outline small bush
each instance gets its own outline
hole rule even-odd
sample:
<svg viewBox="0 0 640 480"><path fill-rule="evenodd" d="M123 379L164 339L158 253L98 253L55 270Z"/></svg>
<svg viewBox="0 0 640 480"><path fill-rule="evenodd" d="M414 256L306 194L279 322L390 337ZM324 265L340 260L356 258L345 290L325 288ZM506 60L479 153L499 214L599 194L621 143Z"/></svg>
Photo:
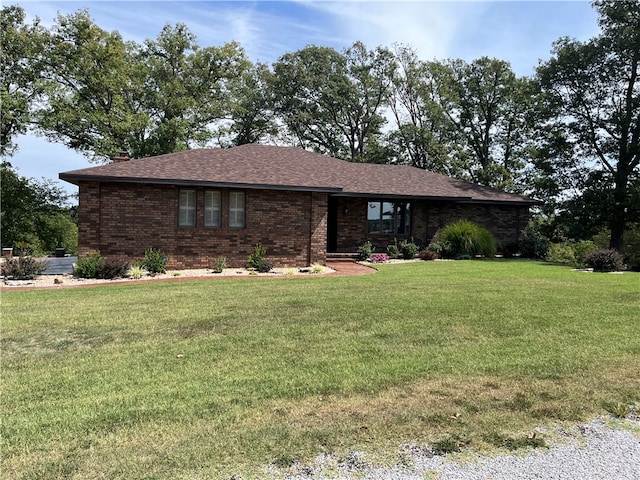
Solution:
<svg viewBox="0 0 640 480"><path fill-rule="evenodd" d="M80 278L85 278L108 279L117 278L125 276L128 269L128 264L126 260L122 259L112 259L106 260L98 253L92 253L85 257L79 258L74 267L73 275Z"/></svg>
<svg viewBox="0 0 640 480"><path fill-rule="evenodd" d="M486 229L466 220L461 220L447 225L439 232L439 241L442 242L442 255L447 257L456 258L470 258L480 255L487 257L491 257L495 256L497 249L497 244L492 234Z"/></svg>
<svg viewBox="0 0 640 480"><path fill-rule="evenodd" d="M219 257L213 260L213 262L212 267L211 267L214 273L222 273L223 271L227 266L227 264L226 257Z"/></svg>
<svg viewBox="0 0 640 480"><path fill-rule="evenodd" d="M421 250L418 254L418 258L425 261L435 260L439 258L439 256L437 252L428 248Z"/></svg>
<svg viewBox="0 0 640 480"><path fill-rule="evenodd" d="M150 274L164 273L168 262L168 258L161 250L150 248L145 251L144 258L141 264Z"/></svg>
<svg viewBox="0 0 640 480"><path fill-rule="evenodd" d="M16 280L33 280L43 273L48 268L48 262L37 260L32 257L15 257L7 260L1 267L2 276Z"/></svg>
<svg viewBox="0 0 640 480"><path fill-rule="evenodd" d="M270 272L273 268L274 267L273 263L272 263L265 259L263 259L263 261L253 268L255 268L257 272L262 273L266 273Z"/></svg>
<svg viewBox="0 0 640 480"><path fill-rule="evenodd" d="M380 253L382 254L373 254L368 260L372 263L384 263L389 261L389 256L386 254Z"/></svg>
<svg viewBox="0 0 640 480"><path fill-rule="evenodd" d="M370 241L366 241L358 247L357 252L357 256L358 260L363 261L369 259L375 249Z"/></svg>
<svg viewBox="0 0 640 480"><path fill-rule="evenodd" d="M547 255L549 247L549 240L543 235L533 226L528 226L524 231L518 245L521 256L525 258L545 259Z"/></svg>
<svg viewBox="0 0 640 480"><path fill-rule="evenodd" d="M414 259L419 250L419 248L413 241L403 240L399 246L401 254L404 259Z"/></svg>
<svg viewBox="0 0 640 480"><path fill-rule="evenodd" d="M98 278L98 273L106 261L99 253L91 253L85 257L82 257L78 259L74 266L73 275L80 278Z"/></svg>
<svg viewBox="0 0 640 480"><path fill-rule="evenodd" d="M324 272L324 266L320 264L316 263L311 266L310 273L315 274L319 274Z"/></svg>
<svg viewBox="0 0 640 480"><path fill-rule="evenodd" d="M624 270L624 265L622 256L616 250L598 250L588 254L585 258L585 264L597 272L607 272L620 271Z"/></svg>
<svg viewBox="0 0 640 480"><path fill-rule="evenodd" d="M576 264L583 265L586 255L590 253L599 249L597 245L592 241L582 240L570 245L573 251Z"/></svg>
<svg viewBox="0 0 640 480"><path fill-rule="evenodd" d="M105 279L109 279L125 277L128 270L129 265L127 261L123 259L110 259L105 261L101 268L99 269L97 278Z"/></svg>
<svg viewBox="0 0 640 480"><path fill-rule="evenodd" d="M253 268L259 270L266 261L266 249L260 244L256 244L253 252L249 256L247 262L249 268Z"/></svg>
<svg viewBox="0 0 640 480"><path fill-rule="evenodd" d="M576 263L574 252L570 245L554 243L549 245L548 251L546 256L545 261L556 264L565 265L575 265Z"/></svg>
<svg viewBox="0 0 640 480"><path fill-rule="evenodd" d="M389 244L386 249L388 257L392 259L398 259L400 256L400 251L397 244L395 243L393 244Z"/></svg>
<svg viewBox="0 0 640 480"><path fill-rule="evenodd" d="M447 252L451 250L451 247L449 243L441 240L436 240L428 245L427 250L434 252L440 257L444 257Z"/></svg>
<svg viewBox="0 0 640 480"><path fill-rule="evenodd" d="M140 279L143 277L148 275L150 273L143 266L139 265L132 265L128 270L126 273L126 276L133 279Z"/></svg>

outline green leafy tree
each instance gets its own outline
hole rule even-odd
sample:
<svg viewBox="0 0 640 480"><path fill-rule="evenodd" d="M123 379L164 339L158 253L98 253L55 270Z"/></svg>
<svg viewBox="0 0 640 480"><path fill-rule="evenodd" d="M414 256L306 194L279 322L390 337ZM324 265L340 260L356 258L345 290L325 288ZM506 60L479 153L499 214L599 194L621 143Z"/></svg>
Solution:
<svg viewBox="0 0 640 480"><path fill-rule="evenodd" d="M222 121L231 116L232 88L234 80L244 75L251 67L241 46L234 42L218 47L199 48L195 36L183 23L175 26L166 25L155 41L147 40L138 57L146 72L142 106L150 119L150 133L141 144L138 156L147 156L184 150L196 145L202 146L217 137Z"/></svg>
<svg viewBox="0 0 640 480"><path fill-rule="evenodd" d="M230 83L231 99L229 105L228 127L219 129L219 144L224 147L255 143L259 143L264 140L277 137L279 131L273 108L273 100L270 95L269 84L271 73L266 64L257 63L245 71Z"/></svg>
<svg viewBox="0 0 640 480"><path fill-rule="evenodd" d="M608 185L599 184L601 191L608 191L611 202L606 214L611 232L610 247L622 251L624 231L629 220L632 207L630 186L639 177L640 150L640 3L636 0L604 0L593 2L598 12L601 32L598 36L583 42L563 37L555 43L552 58L538 68L537 76L550 103L556 107L557 115L554 127L564 135L575 151L575 168L581 167L588 171L602 171L599 179L607 181Z"/></svg>
<svg viewBox="0 0 640 480"><path fill-rule="evenodd" d="M0 156L5 157L11 156L17 149L14 139L18 135L26 133L32 121L31 113L33 104L41 92L40 84L38 80L40 75L40 58L47 36L47 30L40 26L37 19L30 25L25 24L25 11L17 5L3 7L0 13L0 50L2 57L2 66L0 73Z"/></svg>
<svg viewBox="0 0 640 480"><path fill-rule="evenodd" d="M373 145L377 152L379 131L385 122L381 112L387 100L389 76L385 70L390 63L385 59L391 54L383 49L368 51L363 44L356 42L342 54L328 47L309 46L299 51L283 55L274 65L274 73L271 85L276 111L297 143L303 147L351 161L368 161L368 146Z"/></svg>
<svg viewBox="0 0 640 480"><path fill-rule="evenodd" d="M9 162L1 162L0 167L0 178L2 185L0 198L1 206L1 220L2 246L8 247L25 246L35 254L49 254L57 247L64 247L70 252L77 252L77 228L73 218L73 211L68 205L69 197L64 191L49 181L40 182L20 176Z"/></svg>
<svg viewBox="0 0 640 480"><path fill-rule="evenodd" d="M135 45L124 41L117 32L108 33L95 25L86 9L67 16L57 16L57 23L51 28L51 37L44 51L45 68L44 72L47 100L38 111L38 130L51 141L58 142L86 155L91 161L104 162L122 149L135 150L130 137L148 128L149 122L139 103L143 85L139 66L134 60Z"/></svg>
<svg viewBox="0 0 640 480"><path fill-rule="evenodd" d="M470 63L458 59L434 64L432 70L436 85L434 97L441 110L448 118L455 132L452 147L457 162L463 167L465 178L481 184L517 192L522 189L521 180L524 169L527 164L530 102L534 86L528 78L517 78L507 61L483 57Z"/></svg>
<svg viewBox="0 0 640 480"><path fill-rule="evenodd" d="M398 163L407 164L439 173L457 177L462 176L462 171L450 154L451 145L454 140L454 129L449 119L437 101L437 86L434 71L435 63L420 60L414 50L405 46L396 46L394 53L394 63L389 70L391 77L391 92L389 104L396 126L387 137L395 153Z"/></svg>
<svg viewBox="0 0 640 480"><path fill-rule="evenodd" d="M196 145L203 145L216 137L219 122L227 118L231 81L241 75L250 66L241 47L234 42L219 47L199 48L193 35L184 24L166 25L155 40L148 40L142 45L124 41L118 32L106 32L94 23L86 9L70 15L58 17L43 55L46 61L45 80L47 99L38 113L38 129L50 140L63 143L69 147L83 153L92 161L104 162L124 148L133 157L142 157L184 150Z"/></svg>

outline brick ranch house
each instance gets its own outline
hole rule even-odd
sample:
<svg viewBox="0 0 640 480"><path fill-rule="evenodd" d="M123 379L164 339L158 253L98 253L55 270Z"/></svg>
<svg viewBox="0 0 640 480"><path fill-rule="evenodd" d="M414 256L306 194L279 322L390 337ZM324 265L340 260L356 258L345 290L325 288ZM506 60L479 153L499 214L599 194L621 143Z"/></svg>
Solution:
<svg viewBox="0 0 640 480"><path fill-rule="evenodd" d="M60 173L59 178L79 186L79 255L100 252L104 257L123 256L139 259L150 246L169 254L171 268L207 268L214 258L225 256L230 267L243 267L256 244L262 244L270 261L279 266L300 266L325 262L329 253L354 252L363 242L370 240L379 252L384 252L388 244L408 238L425 247L443 225L463 217L488 228L502 245L516 242L529 219L529 207L539 202L531 199L462 181L409 166L352 163L296 148L252 144L226 149L199 149L132 160L122 154L110 164Z"/></svg>

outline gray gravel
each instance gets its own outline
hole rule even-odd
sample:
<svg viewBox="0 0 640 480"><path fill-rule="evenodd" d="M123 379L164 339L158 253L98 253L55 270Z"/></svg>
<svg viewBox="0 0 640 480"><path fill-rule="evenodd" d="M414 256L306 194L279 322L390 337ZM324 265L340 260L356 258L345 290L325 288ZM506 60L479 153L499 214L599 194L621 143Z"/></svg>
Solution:
<svg viewBox="0 0 640 480"><path fill-rule="evenodd" d="M445 457L432 455L427 447L406 445L401 448L402 465L391 467L379 467L368 462L366 454L355 452L342 459L327 455L318 456L312 465L295 465L285 470L271 469L270 477L290 480L328 480L332 479L349 480L363 479L388 480L534 480L574 479L587 480L640 480L640 422L635 418L621 421L615 429L600 419L567 431L560 430L554 434L562 439L550 447L530 451L525 454L493 457L479 457L463 464Z"/></svg>

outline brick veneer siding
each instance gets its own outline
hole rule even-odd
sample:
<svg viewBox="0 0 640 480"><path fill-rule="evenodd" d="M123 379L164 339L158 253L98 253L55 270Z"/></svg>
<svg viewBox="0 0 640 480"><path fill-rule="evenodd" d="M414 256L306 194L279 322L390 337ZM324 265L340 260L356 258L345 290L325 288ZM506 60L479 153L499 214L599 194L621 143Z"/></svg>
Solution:
<svg viewBox="0 0 640 480"><path fill-rule="evenodd" d="M169 268L208 268L214 258L225 256L229 267L243 267L257 242L267 249L267 258L277 266L302 266L326 262L327 194L315 192L273 191L245 189L245 228L236 229L228 227L228 210L229 192L239 189L219 189L222 193L221 228L204 227L204 188L196 187L196 227L178 226L178 200L180 187L168 185L81 182L79 188L79 255L98 251L105 257L125 256L130 259L141 258L148 247L158 248L169 255Z"/></svg>
<svg viewBox="0 0 640 480"><path fill-rule="evenodd" d="M337 219L337 252L355 252L358 246L368 240L372 242L378 252L385 252L388 244L393 243L395 237L398 241L405 239L412 239L421 246L426 246L432 241L438 230L447 224L460 219L470 220L490 230L500 245L505 246L519 240L522 231L526 226L530 217L528 207L513 205L490 205L427 201L412 201L411 235L367 235L366 224L368 199L358 198L338 198Z"/></svg>

